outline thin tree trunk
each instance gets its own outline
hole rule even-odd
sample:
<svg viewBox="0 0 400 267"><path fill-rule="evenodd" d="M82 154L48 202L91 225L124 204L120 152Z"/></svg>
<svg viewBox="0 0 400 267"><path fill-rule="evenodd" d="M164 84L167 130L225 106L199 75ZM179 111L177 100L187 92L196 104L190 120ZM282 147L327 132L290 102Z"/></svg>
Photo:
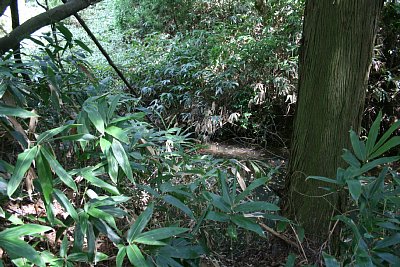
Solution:
<svg viewBox="0 0 400 267"><path fill-rule="evenodd" d="M340 213L343 207L343 201L338 193L330 193L320 188L329 185L312 180L306 180L307 176L313 175L331 177L335 177L337 168L342 165L341 154L343 148L349 147L348 131L352 128L357 131L360 125L377 24L378 17L383 4L383 0L310 0L306 3L302 45L299 66L299 92L292 144L292 148L286 187L288 193L284 209L287 215L302 224L309 236L314 235L315 239L321 241L327 236L332 215Z"/></svg>

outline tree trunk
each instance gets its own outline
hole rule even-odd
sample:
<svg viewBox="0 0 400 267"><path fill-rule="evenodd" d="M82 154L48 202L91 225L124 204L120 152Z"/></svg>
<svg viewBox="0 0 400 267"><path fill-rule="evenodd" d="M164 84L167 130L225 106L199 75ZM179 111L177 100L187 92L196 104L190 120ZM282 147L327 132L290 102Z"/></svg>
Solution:
<svg viewBox="0 0 400 267"><path fill-rule="evenodd" d="M337 168L342 165L341 154L343 148L349 147L350 142L348 131L352 128L357 131L360 125L368 77L372 56L378 17L383 4L383 0L307 0L306 4L302 44L299 63L299 91L292 143L292 149L286 186L287 198L284 205L284 210L289 217L302 224L308 234L316 240L321 241L327 237L331 216L341 211L344 202L340 199L340 194L335 193L331 194L320 188L329 185L313 180L306 180L307 176L313 175L331 177L335 177Z"/></svg>

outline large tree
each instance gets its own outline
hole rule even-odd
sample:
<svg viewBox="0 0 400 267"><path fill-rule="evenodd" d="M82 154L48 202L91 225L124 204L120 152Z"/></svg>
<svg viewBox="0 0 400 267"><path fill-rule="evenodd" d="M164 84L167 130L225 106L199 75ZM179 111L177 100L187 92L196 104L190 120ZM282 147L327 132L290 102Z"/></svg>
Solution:
<svg viewBox="0 0 400 267"><path fill-rule="evenodd" d="M312 175L331 177L335 177L337 168L342 164L341 155L343 148L349 147L350 142L348 132L351 128L358 130L360 126L369 71L372 57L378 17L383 4L383 0L306 0L302 42L299 63L299 91L292 143L292 148L286 187L288 193L285 205L286 214L302 224L306 231L321 241L328 233L330 221L333 214L341 212L344 203L339 193L329 194L321 188L327 184L313 180L306 180L307 176Z"/></svg>

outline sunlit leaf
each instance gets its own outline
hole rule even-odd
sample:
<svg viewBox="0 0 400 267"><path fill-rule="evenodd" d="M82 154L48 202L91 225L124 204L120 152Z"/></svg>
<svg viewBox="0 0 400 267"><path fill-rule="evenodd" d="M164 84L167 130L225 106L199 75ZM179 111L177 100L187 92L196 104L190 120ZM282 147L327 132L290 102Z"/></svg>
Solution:
<svg viewBox="0 0 400 267"><path fill-rule="evenodd" d="M51 196L53 189L53 179L50 167L47 161L42 155L43 154L39 153L36 158L36 164L38 172L38 177L44 198L46 203L50 203L51 201Z"/></svg>
<svg viewBox="0 0 400 267"><path fill-rule="evenodd" d="M139 215L128 231L127 236L127 238L128 242L132 242L132 240L136 238L143 230L146 226L150 219L153 213L154 205L154 203L150 203L146 209Z"/></svg>
<svg viewBox="0 0 400 267"><path fill-rule="evenodd" d="M16 239L22 236L28 235L32 235L52 230L53 229L49 227L36 224L26 224L21 226L11 227L7 228L7 229L0 232L0 239Z"/></svg>
<svg viewBox="0 0 400 267"><path fill-rule="evenodd" d="M47 141L53 137L68 129L79 126L77 125L79 124L69 124L71 125L66 125L49 130L42 133L37 137L37 144L40 144Z"/></svg>
<svg viewBox="0 0 400 267"><path fill-rule="evenodd" d="M124 143L129 144L129 140L126 132L124 132L121 128L114 126L109 126L109 127L105 129L105 132L110 135Z"/></svg>
<svg viewBox="0 0 400 267"><path fill-rule="evenodd" d="M126 251L127 251L128 258L131 264L132 264L136 267L146 267L148 266L143 255L138 247L134 244L129 244L127 247Z"/></svg>
<svg viewBox="0 0 400 267"><path fill-rule="evenodd" d="M127 176L129 180L133 183L135 183L134 178L133 180L133 175L129 160L124 148L123 147L121 143L118 140L114 139L113 138L112 147L112 151L118 163L121 167L121 168Z"/></svg>
<svg viewBox="0 0 400 267"><path fill-rule="evenodd" d="M30 149L26 149L24 152L19 154L17 160L13 173L8 183L7 188L7 194L8 196L12 196L12 195L19 186L25 174L31 166L32 162L37 154L38 148L39 147L35 146Z"/></svg>
<svg viewBox="0 0 400 267"><path fill-rule="evenodd" d="M91 103L87 104L87 103L83 105L83 108L86 112L90 121L91 121L97 130L102 134L104 134L104 121L97 108L94 104Z"/></svg>
<svg viewBox="0 0 400 267"><path fill-rule="evenodd" d="M40 151L42 154L46 159L50 166L60 179L62 182L75 191L77 191L77 187L71 175L66 172L66 171L61 165L54 157L51 152L50 153L46 147L41 147Z"/></svg>
<svg viewBox="0 0 400 267"><path fill-rule="evenodd" d="M2 247L12 259L21 258L25 258L35 264L39 266L45 266L45 264L42 258L38 252L33 248L25 242L17 238L12 239L0 238L0 247Z"/></svg>
<svg viewBox="0 0 400 267"><path fill-rule="evenodd" d="M53 191L53 195L56 199L64 208L73 219L77 222L79 221L79 217L77 212L63 192L57 189L54 189Z"/></svg>
<svg viewBox="0 0 400 267"><path fill-rule="evenodd" d="M23 108L8 106L0 103L0 117L1 115L6 116L10 116L23 118L38 117L38 116L36 113L22 109Z"/></svg>
<svg viewBox="0 0 400 267"><path fill-rule="evenodd" d="M118 267L122 267L123 265L124 258L126 257L126 247L124 246L120 246L116 257L116 266Z"/></svg>

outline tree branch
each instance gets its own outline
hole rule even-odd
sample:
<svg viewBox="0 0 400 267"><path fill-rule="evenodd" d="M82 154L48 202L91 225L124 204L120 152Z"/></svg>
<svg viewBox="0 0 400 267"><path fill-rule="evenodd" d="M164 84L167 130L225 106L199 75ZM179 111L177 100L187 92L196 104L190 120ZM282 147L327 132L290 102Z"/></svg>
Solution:
<svg viewBox="0 0 400 267"><path fill-rule="evenodd" d="M86 8L91 5L102 0L71 0L66 3L62 5L56 7L38 15L28 20L12 31L6 36L0 39L0 55L2 55L9 50L13 48L20 42L29 36L36 31L43 27L62 20Z"/></svg>

